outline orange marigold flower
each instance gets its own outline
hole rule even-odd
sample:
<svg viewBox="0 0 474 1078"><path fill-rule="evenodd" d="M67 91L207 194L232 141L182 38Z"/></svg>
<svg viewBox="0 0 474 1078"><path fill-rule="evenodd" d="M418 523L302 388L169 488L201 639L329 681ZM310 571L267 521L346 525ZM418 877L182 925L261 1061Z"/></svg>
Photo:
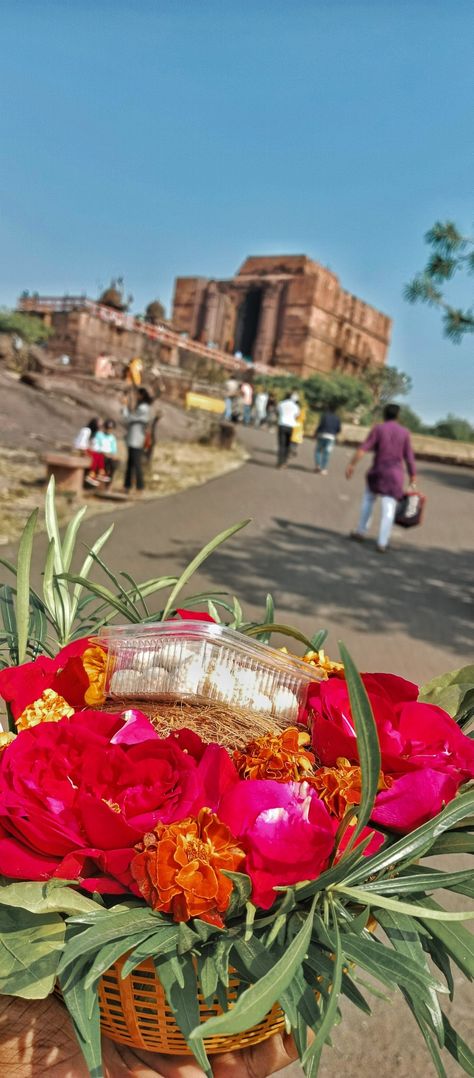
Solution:
<svg viewBox="0 0 474 1078"><path fill-rule="evenodd" d="M84 699L87 704L92 707L96 707L105 701L105 682L107 658L107 654L100 646L91 646L84 651L82 658L83 666L89 680L89 686L85 693Z"/></svg>
<svg viewBox="0 0 474 1078"><path fill-rule="evenodd" d="M19 732L44 722L56 722L63 718L74 714L74 708L69 705L63 697L53 690L48 688L44 690L41 696L26 708L14 722Z"/></svg>
<svg viewBox="0 0 474 1078"><path fill-rule="evenodd" d="M135 847L137 852L132 860L130 868L141 894L153 909L172 914L175 921L188 921L192 916L222 927L222 915L228 907L233 885L223 871L236 871L241 867L245 854L228 828L209 808L202 808L197 818L192 817L167 825L158 822L153 832L145 834L143 841Z"/></svg>
<svg viewBox="0 0 474 1078"><path fill-rule="evenodd" d="M234 763L241 779L272 779L279 782L302 781L312 774L315 761L315 755L304 747L311 741L308 731L300 731L295 727L289 727L279 734L267 734L248 743L243 751L236 750L233 757Z"/></svg>
<svg viewBox="0 0 474 1078"><path fill-rule="evenodd" d="M0 731L0 755L6 747L14 740L16 735L12 732L8 731Z"/></svg>
<svg viewBox="0 0 474 1078"><path fill-rule="evenodd" d="M325 654L324 649L319 651L309 651L303 656L303 661L315 666L325 675L325 680L329 677L337 677L344 680L344 667L342 663L332 660Z"/></svg>
<svg viewBox="0 0 474 1078"><path fill-rule="evenodd" d="M337 757L337 767L323 767L317 770L313 777L309 780L331 813L337 817L342 819L348 806L360 804L362 789L362 775L360 766L351 764L345 757ZM380 771L377 791L390 788L392 781L390 777L386 777Z"/></svg>

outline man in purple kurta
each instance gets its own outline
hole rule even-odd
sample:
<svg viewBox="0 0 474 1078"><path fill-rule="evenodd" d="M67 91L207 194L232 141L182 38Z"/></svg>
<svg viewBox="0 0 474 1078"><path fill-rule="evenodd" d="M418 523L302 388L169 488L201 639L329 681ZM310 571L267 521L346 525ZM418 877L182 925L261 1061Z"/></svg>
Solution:
<svg viewBox="0 0 474 1078"><path fill-rule="evenodd" d="M404 462L407 469L411 487L415 487L416 471L415 460L408 430L398 423L399 405L389 404L384 411L384 422L374 427L364 442L356 451L352 460L346 470L346 477L350 479L357 463L366 452L373 451L374 455L372 465L367 474L367 487L362 503L358 527L356 531L351 533L351 538L362 541L367 537L377 496L381 496L381 517L378 537L377 548L380 552L385 552L388 546L396 509L397 502L404 494Z"/></svg>

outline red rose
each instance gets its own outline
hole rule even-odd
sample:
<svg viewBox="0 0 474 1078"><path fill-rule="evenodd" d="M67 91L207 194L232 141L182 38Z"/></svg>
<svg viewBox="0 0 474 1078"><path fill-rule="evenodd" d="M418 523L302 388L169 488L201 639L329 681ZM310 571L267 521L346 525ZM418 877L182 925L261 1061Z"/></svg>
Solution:
<svg viewBox="0 0 474 1078"><path fill-rule="evenodd" d="M210 776L214 773L216 790L239 779L225 750L217 746L206 746L199 761L181 749L175 738L160 739L146 717L136 712L125 713L129 717L86 711L55 723L41 724L19 734L0 756L0 874L17 879L79 878L84 889L109 893L135 890L129 870L135 844L159 822L170 823L196 813L205 804L213 809Z"/></svg>
<svg viewBox="0 0 474 1078"><path fill-rule="evenodd" d="M59 651L54 659L42 655L34 661L5 669L0 672L0 695L10 706L14 720L18 719L26 708L41 697L45 689L52 689L69 704L74 707L84 706L84 697L89 685L89 679L84 669L81 657L90 645L88 637L74 641Z"/></svg>

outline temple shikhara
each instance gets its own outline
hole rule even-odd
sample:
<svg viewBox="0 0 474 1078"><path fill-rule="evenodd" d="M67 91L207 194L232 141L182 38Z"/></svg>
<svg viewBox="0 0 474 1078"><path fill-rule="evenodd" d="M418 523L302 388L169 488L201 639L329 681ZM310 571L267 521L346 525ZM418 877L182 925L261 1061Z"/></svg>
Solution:
<svg viewBox="0 0 474 1078"><path fill-rule="evenodd" d="M342 288L336 274L304 255L249 256L233 278L218 280L201 277L178 277L175 284L171 321L155 324L82 296L51 297L25 294L17 304L20 311L41 317L53 331L45 348L54 358L66 354L73 366L92 371L98 354L104 351L125 363L135 354L139 354L148 362L158 361L167 365L180 366L185 352L216 362L230 369L248 369L249 359L261 373L272 369L305 377L312 374L339 371L357 376L368 367L384 365L387 357L392 322L389 317Z"/></svg>
<svg viewBox="0 0 474 1078"><path fill-rule="evenodd" d="M215 280L199 277L181 277L176 280L172 316L173 327L191 338L226 352L237 353L265 366L278 367L305 377L317 372L325 373L336 370L355 375L371 365L378 366L385 364L390 340L391 318L342 288L338 278L334 273L304 255L279 256L252 256L247 258L234 277L227 280Z"/></svg>

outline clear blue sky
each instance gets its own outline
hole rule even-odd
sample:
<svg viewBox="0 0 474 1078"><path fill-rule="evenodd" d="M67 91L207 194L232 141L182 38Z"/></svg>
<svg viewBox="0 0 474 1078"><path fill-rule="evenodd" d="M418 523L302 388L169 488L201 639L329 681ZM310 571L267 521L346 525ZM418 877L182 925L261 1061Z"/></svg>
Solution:
<svg viewBox="0 0 474 1078"><path fill-rule="evenodd" d="M424 264L423 232L437 219L451 218L470 233L473 218L472 147L474 4L467 0L160 0L4 0L1 5L0 138L8 157L0 178L1 234L0 303L12 305L23 288L58 295L85 291L94 297L113 275L123 275L137 311L157 295L169 306L175 275L231 276L248 253L306 253L334 269L345 287L391 315L396 320L389 362L410 373L415 384L409 403L429 421L452 411L472 417L473 381L472 339L459 347L442 338L438 313L423 307L408 307L401 298L402 284Z"/></svg>

